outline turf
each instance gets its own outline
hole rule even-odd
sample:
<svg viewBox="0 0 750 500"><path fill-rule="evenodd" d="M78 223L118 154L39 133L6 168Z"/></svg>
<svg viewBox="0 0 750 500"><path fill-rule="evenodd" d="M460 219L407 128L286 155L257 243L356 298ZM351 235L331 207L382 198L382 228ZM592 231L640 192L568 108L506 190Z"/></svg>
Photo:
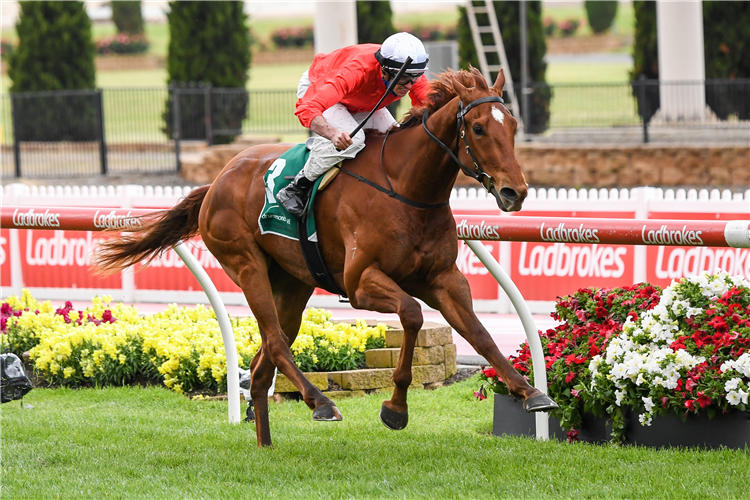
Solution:
<svg viewBox="0 0 750 500"><path fill-rule="evenodd" d="M750 472L750 454L746 451L655 450L642 448L544 442L521 438L491 436L492 406L489 400L479 402L471 396L477 380L473 379L439 389L410 391L410 424L403 432L388 431L378 420L379 404L389 396L388 392L338 401L345 420L335 423L314 423L308 408L299 402L272 403L270 414L275 449L256 449L253 424L228 424L226 401L193 401L162 388L68 389L34 389L22 402L34 407L26 410L17 401L2 405L2 493L5 498L480 498L746 498Z"/></svg>

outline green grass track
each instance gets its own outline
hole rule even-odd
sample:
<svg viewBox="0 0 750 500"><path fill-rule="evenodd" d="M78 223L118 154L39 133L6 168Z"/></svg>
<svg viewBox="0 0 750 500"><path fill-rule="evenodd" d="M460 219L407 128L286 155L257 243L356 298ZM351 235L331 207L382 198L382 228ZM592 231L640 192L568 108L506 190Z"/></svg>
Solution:
<svg viewBox="0 0 750 500"><path fill-rule="evenodd" d="M256 449L254 425L227 423L227 402L194 401L160 388L134 388L67 390L35 389L23 401L34 409L23 409L18 401L2 405L2 493L4 498L243 498L651 498L747 498L750 481L750 454L746 451L655 450L643 448L545 442L519 438L498 438L491 435L492 403L476 401L471 394L476 378L433 391L410 391L410 423L404 431L390 432L377 419L381 401L390 395L384 393L339 401L344 420L337 423L312 422L310 410L301 402L271 403L270 417L275 449Z"/></svg>

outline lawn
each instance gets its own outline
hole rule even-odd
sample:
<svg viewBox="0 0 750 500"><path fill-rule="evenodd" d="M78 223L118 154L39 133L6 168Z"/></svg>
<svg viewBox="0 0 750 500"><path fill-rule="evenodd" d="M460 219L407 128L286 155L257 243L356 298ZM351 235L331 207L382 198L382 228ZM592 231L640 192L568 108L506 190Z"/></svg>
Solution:
<svg viewBox="0 0 750 500"><path fill-rule="evenodd" d="M474 378L442 389L410 391L410 425L400 433L387 430L377 419L381 401L389 397L388 392L338 401L345 420L335 423L311 422L311 412L301 402L272 403L270 413L275 449L256 449L253 424L228 424L226 401L193 401L163 388L67 389L35 389L22 402L34 408L25 410L17 401L2 405L2 480L4 497L13 498L542 498L746 498L750 472L750 456L747 451L655 450L643 448L545 442L519 438L496 438L491 435L492 407L490 400L480 402L471 395L478 382Z"/></svg>

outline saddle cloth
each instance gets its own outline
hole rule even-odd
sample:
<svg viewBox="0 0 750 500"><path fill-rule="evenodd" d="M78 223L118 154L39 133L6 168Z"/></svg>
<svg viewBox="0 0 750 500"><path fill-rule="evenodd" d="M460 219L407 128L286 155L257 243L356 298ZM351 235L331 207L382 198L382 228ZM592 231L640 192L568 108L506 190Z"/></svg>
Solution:
<svg viewBox="0 0 750 500"><path fill-rule="evenodd" d="M297 218L290 214L276 199L276 194L291 182L291 180L304 166L310 153L305 144L298 144L280 156L277 160L273 162L264 176L265 192L265 199L264 206L259 217L259 226L262 234L269 233L295 240L299 240ZM309 241L317 242L316 228L314 218L310 216L306 220L307 237ZM323 179L322 175L314 185L310 201L310 214L320 184Z"/></svg>

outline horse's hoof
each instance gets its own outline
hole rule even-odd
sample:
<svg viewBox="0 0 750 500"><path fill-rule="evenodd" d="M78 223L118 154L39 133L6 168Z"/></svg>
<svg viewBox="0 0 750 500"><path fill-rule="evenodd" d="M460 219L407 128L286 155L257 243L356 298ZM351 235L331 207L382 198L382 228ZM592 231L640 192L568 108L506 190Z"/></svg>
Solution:
<svg viewBox="0 0 750 500"><path fill-rule="evenodd" d="M526 412L536 412L553 410L559 407L553 400L543 393L540 393L524 400L523 407Z"/></svg>
<svg viewBox="0 0 750 500"><path fill-rule="evenodd" d="M332 404L320 406L315 409L313 413L313 421L339 421L344 420L336 405L331 403Z"/></svg>
<svg viewBox="0 0 750 500"><path fill-rule="evenodd" d="M384 404L381 406L380 418L383 424L388 428L392 430L402 430L408 425L408 412L398 412L391 409Z"/></svg>

